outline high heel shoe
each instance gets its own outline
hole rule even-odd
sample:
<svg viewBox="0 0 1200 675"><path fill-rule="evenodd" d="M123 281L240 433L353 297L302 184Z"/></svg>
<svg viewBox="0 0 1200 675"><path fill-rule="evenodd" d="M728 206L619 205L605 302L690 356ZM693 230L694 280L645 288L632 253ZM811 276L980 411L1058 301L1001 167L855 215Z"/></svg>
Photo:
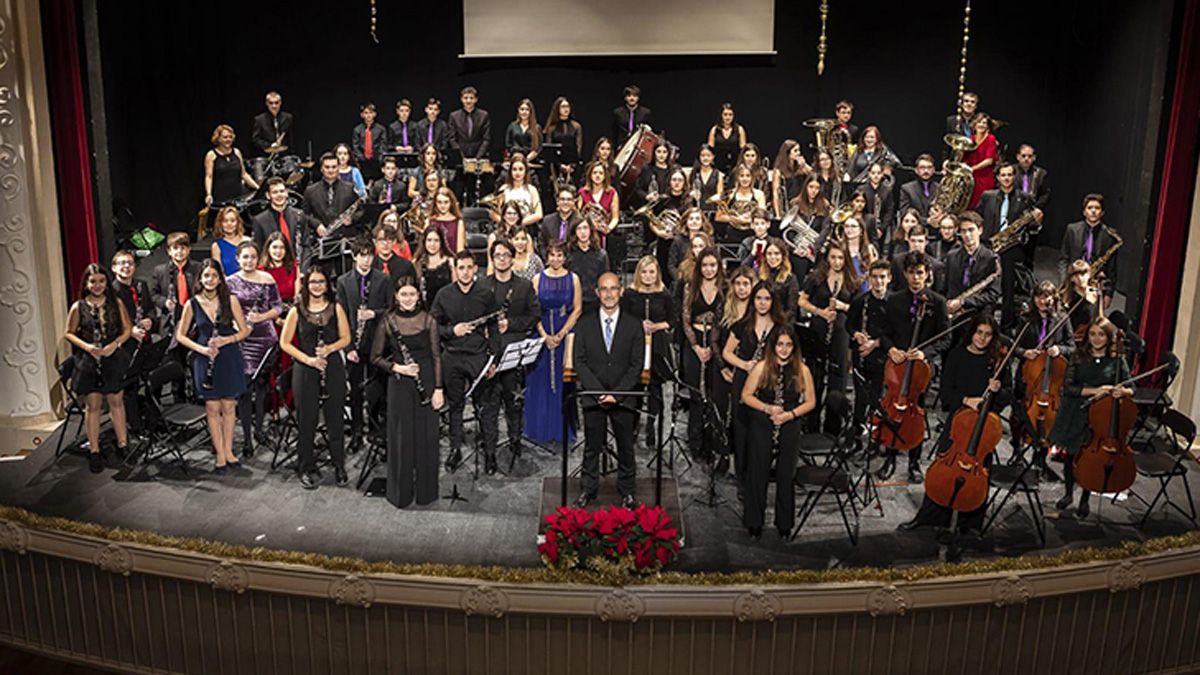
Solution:
<svg viewBox="0 0 1200 675"><path fill-rule="evenodd" d="M1063 495L1060 499L1055 502L1055 507L1060 511L1066 510L1072 504L1073 498L1073 493L1069 491Z"/></svg>

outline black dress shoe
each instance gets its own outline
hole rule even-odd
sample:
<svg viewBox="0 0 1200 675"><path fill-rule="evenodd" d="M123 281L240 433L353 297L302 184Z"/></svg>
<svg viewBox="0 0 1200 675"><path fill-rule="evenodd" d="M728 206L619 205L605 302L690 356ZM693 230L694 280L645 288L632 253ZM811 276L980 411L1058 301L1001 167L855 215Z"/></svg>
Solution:
<svg viewBox="0 0 1200 675"><path fill-rule="evenodd" d="M1061 482L1061 477L1050 467L1043 460L1035 465L1039 472L1041 481L1053 483Z"/></svg>
<svg viewBox="0 0 1200 675"><path fill-rule="evenodd" d="M89 469L91 473L99 473L103 470L104 464L102 456L97 452L89 453Z"/></svg>
<svg viewBox="0 0 1200 675"><path fill-rule="evenodd" d="M923 482L924 475L922 470L917 462L911 462L908 467L907 475L909 483L918 484Z"/></svg>
<svg viewBox="0 0 1200 675"><path fill-rule="evenodd" d="M335 482L338 487L346 487L349 483L349 478L347 472L343 467L335 467Z"/></svg>
<svg viewBox="0 0 1200 675"><path fill-rule="evenodd" d="M762 532L762 527L749 527L747 529L752 539L757 540L761 538Z"/></svg>
<svg viewBox="0 0 1200 675"><path fill-rule="evenodd" d="M631 509L631 510L636 508L636 501L633 495L627 495L622 496L621 500L620 505L625 508Z"/></svg>
<svg viewBox="0 0 1200 675"><path fill-rule="evenodd" d="M497 461L495 455L487 455L485 458L485 468L484 470L486 475L491 476L496 474L498 469Z"/></svg>
<svg viewBox="0 0 1200 675"><path fill-rule="evenodd" d="M445 463L445 466L447 470L452 472L456 470L462 461L462 455L461 450L456 449L451 452Z"/></svg>
<svg viewBox="0 0 1200 675"><path fill-rule="evenodd" d="M595 495L586 492L579 495L573 505L578 508L586 508L589 504L589 503L595 499Z"/></svg>
<svg viewBox="0 0 1200 675"><path fill-rule="evenodd" d="M1078 506L1076 510L1078 517L1082 518L1086 518L1090 513L1089 494L1085 491L1081 498Z"/></svg>
<svg viewBox="0 0 1200 675"><path fill-rule="evenodd" d="M243 443L242 456L248 458L253 457L254 453L254 442L248 439Z"/></svg>
<svg viewBox="0 0 1200 675"><path fill-rule="evenodd" d="M921 524L915 516L913 519L904 522L897 526L897 531L906 532L917 529Z"/></svg>
<svg viewBox="0 0 1200 675"><path fill-rule="evenodd" d="M876 478L885 481L892 477L895 469L896 461L894 456L888 455L876 473Z"/></svg>
<svg viewBox="0 0 1200 675"><path fill-rule="evenodd" d="M317 489L318 485L315 475L310 472L305 472L300 475L300 482L303 488L307 490Z"/></svg>
<svg viewBox="0 0 1200 675"><path fill-rule="evenodd" d="M1055 502L1056 509L1060 511L1066 510L1072 504L1073 498L1072 492L1066 492L1060 499Z"/></svg>
<svg viewBox="0 0 1200 675"><path fill-rule="evenodd" d="M776 528L778 534L781 539L788 539L790 535L790 529L780 528Z"/></svg>

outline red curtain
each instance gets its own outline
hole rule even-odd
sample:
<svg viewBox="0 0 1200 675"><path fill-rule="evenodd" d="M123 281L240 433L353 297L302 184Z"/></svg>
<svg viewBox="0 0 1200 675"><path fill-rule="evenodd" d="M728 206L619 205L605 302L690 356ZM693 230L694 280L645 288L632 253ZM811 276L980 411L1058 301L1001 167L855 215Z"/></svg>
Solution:
<svg viewBox="0 0 1200 675"><path fill-rule="evenodd" d="M1168 125L1168 130L1147 280L1143 298L1140 331L1146 342L1145 366L1155 366L1163 353L1170 349L1174 335L1197 162L1198 121L1200 117L1200 0L1188 0L1185 5Z"/></svg>
<svg viewBox="0 0 1200 675"><path fill-rule="evenodd" d="M93 197L88 122L82 82L80 45L77 5L74 0L62 0L43 4L43 38L45 42L47 81L52 109L51 123L59 208L70 294L75 294L84 266L99 259L95 210Z"/></svg>

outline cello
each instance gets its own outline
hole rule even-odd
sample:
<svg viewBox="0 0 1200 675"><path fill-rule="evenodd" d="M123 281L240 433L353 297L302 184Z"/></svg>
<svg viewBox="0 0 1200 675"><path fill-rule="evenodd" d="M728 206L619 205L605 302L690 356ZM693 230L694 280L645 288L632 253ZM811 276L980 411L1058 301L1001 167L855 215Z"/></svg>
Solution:
<svg viewBox="0 0 1200 675"><path fill-rule="evenodd" d="M1067 358L1061 354L1051 357L1046 344L1070 318L1071 314L1083 299L1081 297L1053 326L1034 349L1043 352L1041 357L1023 362L1021 369L1021 375L1024 386L1026 415L1030 425L1025 434L1025 442L1044 448L1048 446L1046 439L1054 424L1061 401L1061 393L1067 367Z"/></svg>
<svg viewBox="0 0 1200 675"><path fill-rule="evenodd" d="M986 502L989 491L989 471L984 464L987 456L994 452L1002 437L1003 430L999 415L989 409L995 393L988 387L983 394L977 409L963 407L952 417L950 430L951 446L929 466L925 479L925 492L931 501L956 513L976 511ZM1007 365L1014 351L1007 349L988 381L995 380ZM1028 327L1027 323L1013 342L1019 341Z"/></svg>

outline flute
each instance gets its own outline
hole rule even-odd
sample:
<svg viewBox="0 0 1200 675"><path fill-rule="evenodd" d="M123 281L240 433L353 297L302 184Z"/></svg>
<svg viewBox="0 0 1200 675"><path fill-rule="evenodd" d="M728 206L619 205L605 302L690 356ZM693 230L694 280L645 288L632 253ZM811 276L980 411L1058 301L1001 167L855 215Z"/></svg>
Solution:
<svg viewBox="0 0 1200 675"><path fill-rule="evenodd" d="M549 352L549 366L550 386L552 393L556 393L555 368L556 347L550 347ZM552 336L556 334L556 330L554 326L554 318L557 311L551 311L548 316L550 321L550 329L549 334Z"/></svg>
<svg viewBox="0 0 1200 675"><path fill-rule="evenodd" d="M645 332L644 341L644 359L642 372L640 377L642 384L649 384L651 379L652 336L650 332ZM644 300L644 321L650 321L650 300L648 294Z"/></svg>

